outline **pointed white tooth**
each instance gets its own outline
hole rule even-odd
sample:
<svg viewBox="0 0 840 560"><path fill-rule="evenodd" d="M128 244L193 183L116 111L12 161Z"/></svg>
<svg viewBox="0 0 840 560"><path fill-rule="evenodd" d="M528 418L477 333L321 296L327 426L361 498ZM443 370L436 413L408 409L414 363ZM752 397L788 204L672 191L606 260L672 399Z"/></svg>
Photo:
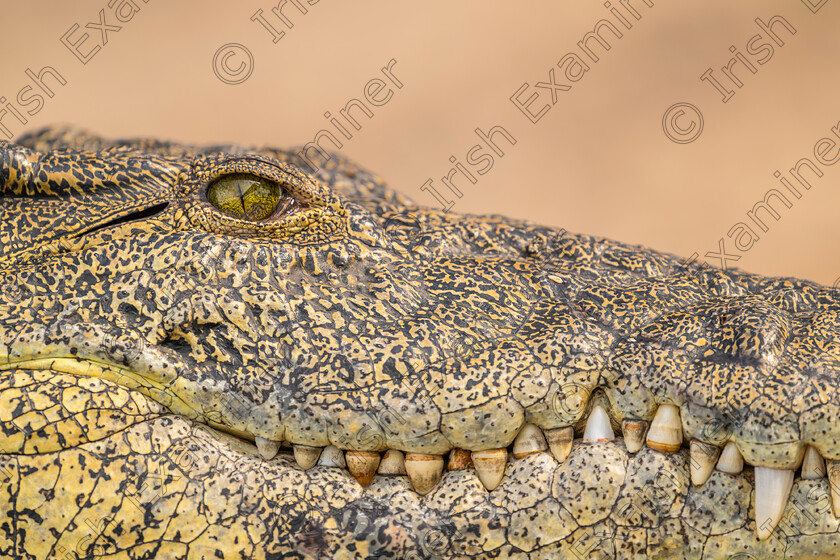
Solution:
<svg viewBox="0 0 840 560"><path fill-rule="evenodd" d="M468 450L460 448L453 448L450 453L447 465L447 470L460 470L468 468L472 466L471 452Z"/></svg>
<svg viewBox="0 0 840 560"><path fill-rule="evenodd" d="M507 450L503 448L480 451L473 451L471 455L472 461L480 480L488 491L494 490L500 483L504 475L507 458Z"/></svg>
<svg viewBox="0 0 840 560"><path fill-rule="evenodd" d="M550 450L558 462L563 463L566 459L571 451L574 438L574 427L563 427L550 430L546 430L545 434Z"/></svg>
<svg viewBox="0 0 840 560"><path fill-rule="evenodd" d="M690 468L692 484L695 486L701 486L706 482L713 471L721 451L717 446L695 440L690 441Z"/></svg>
<svg viewBox="0 0 840 560"><path fill-rule="evenodd" d="M346 451L345 456L347 467L350 472L362 486L367 486L371 481L377 470L381 459L379 453L366 451Z"/></svg>
<svg viewBox="0 0 840 560"><path fill-rule="evenodd" d="M586 425L584 434L583 441L588 442L602 442L614 440L614 432L611 425L609 417L605 410L599 405L595 405L592 409Z"/></svg>
<svg viewBox="0 0 840 560"><path fill-rule="evenodd" d="M255 442L261 457L265 460L269 460L276 456L281 445L281 442L269 440L258 436L255 437Z"/></svg>
<svg viewBox="0 0 840 560"><path fill-rule="evenodd" d="M343 451L334 445L331 445L324 448L318 461L318 465L327 467L346 468L346 463Z"/></svg>
<svg viewBox="0 0 840 560"><path fill-rule="evenodd" d="M741 473L743 469L743 457L735 442L729 440L720 455L717 465L717 470L730 474L736 475Z"/></svg>
<svg viewBox="0 0 840 560"><path fill-rule="evenodd" d="M407 475L404 455L401 451L394 449L389 449L384 454L379 464L378 473L385 475Z"/></svg>
<svg viewBox="0 0 840 560"><path fill-rule="evenodd" d="M646 421L639 420L624 420L622 424L622 431L624 438L626 450L630 453L635 453L639 451L644 444L646 431L648 426Z"/></svg>
<svg viewBox="0 0 840 560"><path fill-rule="evenodd" d="M647 446L664 453L673 453L679 450L683 439L679 408L675 405L671 404L661 404L658 409L649 429L647 436Z"/></svg>
<svg viewBox="0 0 840 560"><path fill-rule="evenodd" d="M304 445L293 445L293 449L294 457L297 463L302 469L307 470L313 467L317 464L319 458L322 451L322 447L316 447Z"/></svg>
<svg viewBox="0 0 840 560"><path fill-rule="evenodd" d="M522 428L516 438L513 444L513 456L518 459L534 453L545 451L548 447L545 436L540 428L535 425L527 422Z"/></svg>
<svg viewBox="0 0 840 560"><path fill-rule="evenodd" d="M778 469L755 466L755 501L756 531L759 539L764 540L772 534L782 516L793 484L794 470L790 469Z"/></svg>
<svg viewBox="0 0 840 560"><path fill-rule="evenodd" d="M840 518L840 460L826 460L826 467L829 483L831 490L832 502L833 510L835 518Z"/></svg>
<svg viewBox="0 0 840 560"><path fill-rule="evenodd" d="M443 471L444 463L443 457L439 455L412 453L405 454L405 467L410 481L416 492L421 495L427 494L436 486L440 479Z"/></svg>
<svg viewBox="0 0 840 560"><path fill-rule="evenodd" d="M824 461L820 454L814 447L809 445L806 449L801 471L801 478L807 480L824 478L826 475L826 470Z"/></svg>

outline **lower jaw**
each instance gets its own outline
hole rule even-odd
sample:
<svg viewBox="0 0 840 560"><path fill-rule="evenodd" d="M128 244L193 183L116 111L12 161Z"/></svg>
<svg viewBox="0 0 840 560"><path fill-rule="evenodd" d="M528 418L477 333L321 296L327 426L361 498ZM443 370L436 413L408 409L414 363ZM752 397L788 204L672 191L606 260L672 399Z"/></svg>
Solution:
<svg viewBox="0 0 840 560"><path fill-rule="evenodd" d="M80 541L102 555L157 546L160 557L196 551L197 557L214 557L213 551L258 557L413 558L487 557L560 558L719 558L724 559L835 558L840 527L831 510L828 480L795 480L783 517L769 539L758 540L754 520L754 475L749 466L738 476L715 471L702 487L690 485L688 451L666 454L647 448L629 455L620 440L592 443L576 441L568 458L560 465L547 451L509 460L501 485L489 493L472 468L445 472L435 487L423 497L415 492L406 476L378 475L364 488L344 469L317 466L304 472L286 452L267 462L250 454L246 444L215 435L181 417L171 416L143 422L99 441L44 455L0 456L5 470L17 469L10 486L18 485L15 501L0 502L0 510L16 508L16 543L38 558L62 549L78 552ZM34 503L51 488L52 499Z"/></svg>

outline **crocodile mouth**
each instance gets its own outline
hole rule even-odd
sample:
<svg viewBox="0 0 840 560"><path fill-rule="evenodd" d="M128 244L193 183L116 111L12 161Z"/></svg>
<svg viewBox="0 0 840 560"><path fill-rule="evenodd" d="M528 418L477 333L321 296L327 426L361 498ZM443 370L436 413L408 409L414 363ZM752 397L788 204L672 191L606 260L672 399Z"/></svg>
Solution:
<svg viewBox="0 0 840 560"><path fill-rule="evenodd" d="M65 357L43 357L36 359L9 361L0 370L42 372L112 383L142 394L165 407L147 410L156 415L171 412L182 421L194 420L206 444L226 449L240 463L273 465L292 477L292 471L318 479L326 475L335 491L385 503L397 493L425 513L436 503L456 495L491 508L493 516L506 515L510 526L526 502L553 504L553 517L547 520L535 513L543 525L534 531L538 537L526 547L527 535L520 535L524 551L547 539L564 540L586 525L609 517L618 525L667 526L668 517L676 515L711 538L749 530L760 541L792 534L816 534L824 516L835 518L840 508L840 461L825 460L816 447L802 443L789 469L752 465L744 458L738 443L716 432L716 445L685 436L680 406L661 402L652 419L614 419L607 395L596 389L575 424L546 430L532 423L523 424L509 446L487 449L454 448L440 454L394 449L371 450L299 444L292 441L270 439L214 421L201 414L161 378L132 371L113 363ZM18 453L54 452L62 446L22 445ZM187 471L195 449L191 453L183 451L173 461ZM38 436L43 426L18 425L24 432ZM498 505L510 499L509 512ZM581 535L571 539L580 546ZM89 436L87 446L98 438Z"/></svg>
<svg viewBox="0 0 840 560"><path fill-rule="evenodd" d="M677 405L661 404L652 422L626 420L619 424L610 417L603 404L594 404L578 425L545 430L527 422L509 447L479 450L453 449L443 455L387 450L383 452L347 450L331 445L323 448L255 438L253 451L266 461L281 460L305 470L316 468L339 469L354 478L361 487L375 486L380 478L400 477L403 488L434 502L437 493L447 494L457 484L478 492L511 497L524 485L543 498L548 494L568 505L575 517L614 514L628 523L659 523L663 512L678 506L679 502L691 502L691 518L700 524L713 524L724 533L749 525L759 540L768 539L776 530L785 535L792 529L790 520L815 522L818 517L835 513L840 505L840 461L826 461L814 447L805 445L795 470L747 465L735 441L728 441L723 447L684 438ZM538 485L527 478L542 469L551 474L550 484Z"/></svg>

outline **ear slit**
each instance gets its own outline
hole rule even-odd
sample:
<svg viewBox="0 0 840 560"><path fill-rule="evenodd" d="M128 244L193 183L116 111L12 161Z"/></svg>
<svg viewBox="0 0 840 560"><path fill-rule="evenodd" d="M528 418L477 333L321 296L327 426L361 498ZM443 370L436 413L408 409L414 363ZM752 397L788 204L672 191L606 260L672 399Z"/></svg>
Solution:
<svg viewBox="0 0 840 560"><path fill-rule="evenodd" d="M78 237L99 231L99 230L124 224L130 222L150 218L163 212L169 206L169 202L164 202L146 209L128 214L110 221L76 233L72 237Z"/></svg>

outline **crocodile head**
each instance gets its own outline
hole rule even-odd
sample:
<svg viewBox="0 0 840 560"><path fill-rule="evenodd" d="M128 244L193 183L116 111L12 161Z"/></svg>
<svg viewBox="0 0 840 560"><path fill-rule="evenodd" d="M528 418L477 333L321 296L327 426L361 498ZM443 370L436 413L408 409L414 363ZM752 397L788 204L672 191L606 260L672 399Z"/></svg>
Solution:
<svg viewBox="0 0 840 560"><path fill-rule="evenodd" d="M538 557L553 558L833 558L840 535L831 497L840 480L840 395L840 304L831 289L800 280L771 278L695 265L645 248L494 216L457 215L416 206L377 177L336 155L315 171L292 151L225 146L202 148L148 140L111 142L71 129L49 129L0 146L0 530L0 555L24 558Z"/></svg>

